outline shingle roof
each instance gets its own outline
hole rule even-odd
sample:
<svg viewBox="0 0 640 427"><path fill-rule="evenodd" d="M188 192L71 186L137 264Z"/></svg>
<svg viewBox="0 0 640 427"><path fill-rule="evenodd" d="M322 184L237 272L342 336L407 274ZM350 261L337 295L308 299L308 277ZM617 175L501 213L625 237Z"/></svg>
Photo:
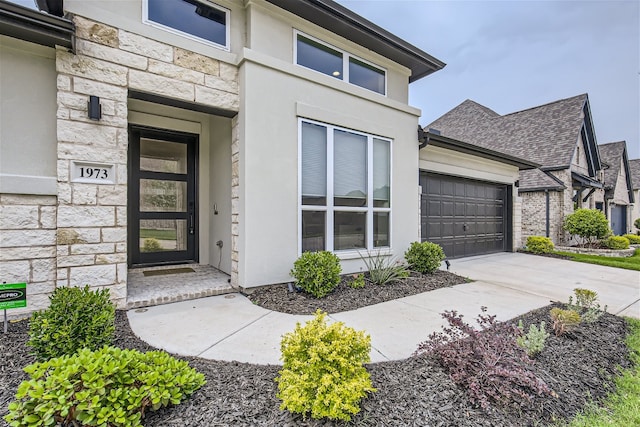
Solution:
<svg viewBox="0 0 640 427"><path fill-rule="evenodd" d="M629 164L631 175L632 185L633 190L640 189L640 159L632 159L634 160L629 160Z"/></svg>
<svg viewBox="0 0 640 427"><path fill-rule="evenodd" d="M566 188L561 182L539 169L532 169L528 170L520 170L520 181L519 192L528 192L544 190L550 190L555 191L562 190Z"/></svg>
<svg viewBox="0 0 640 427"><path fill-rule="evenodd" d="M604 169L604 183L608 194L611 191L615 191L615 187L618 175L620 173L620 169L626 144L624 141L615 142L599 145L599 152L603 162L609 166Z"/></svg>
<svg viewBox="0 0 640 427"><path fill-rule="evenodd" d="M545 168L569 168L584 120L584 107L588 99L587 93L506 115L501 115L471 100L467 100L425 127L427 129L435 129L445 136L539 163Z"/></svg>

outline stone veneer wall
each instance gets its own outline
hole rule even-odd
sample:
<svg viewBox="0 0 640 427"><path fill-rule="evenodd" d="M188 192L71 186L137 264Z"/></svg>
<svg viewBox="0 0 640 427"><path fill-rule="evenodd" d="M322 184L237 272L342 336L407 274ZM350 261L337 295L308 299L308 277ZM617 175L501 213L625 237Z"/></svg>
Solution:
<svg viewBox="0 0 640 427"><path fill-rule="evenodd" d="M13 317L48 306L48 296L55 289L56 283L56 196L50 196L7 194L0 194L0 280L9 283L18 283L27 282L27 309L10 309L9 314Z"/></svg>
<svg viewBox="0 0 640 427"><path fill-rule="evenodd" d="M75 15L76 33L76 55L59 49L56 53L58 100L57 120L58 156L57 269L56 286L92 286L109 288L113 299L122 308L126 302L127 260L127 182L128 114L127 101L129 89L237 112L239 104L237 67L214 59ZM115 183L111 185L71 182L72 161L114 164ZM102 119L98 121L87 119L87 103L89 95L99 96L102 107Z"/></svg>
<svg viewBox="0 0 640 427"><path fill-rule="evenodd" d="M527 237L532 236L546 236L546 196L543 190L538 192L529 192L521 193L522 203L522 233L521 237L522 245L526 244ZM565 233L562 228L563 208L563 192L551 191L549 193L550 219L549 236L555 245L563 241Z"/></svg>
<svg viewBox="0 0 640 427"><path fill-rule="evenodd" d="M238 121L238 115L232 119L232 159L231 204L231 214L232 218L231 233L231 285L235 287L239 286L238 274L239 262L238 242L239 236L239 222L240 218L239 205L239 192L240 176L239 171L240 151Z"/></svg>

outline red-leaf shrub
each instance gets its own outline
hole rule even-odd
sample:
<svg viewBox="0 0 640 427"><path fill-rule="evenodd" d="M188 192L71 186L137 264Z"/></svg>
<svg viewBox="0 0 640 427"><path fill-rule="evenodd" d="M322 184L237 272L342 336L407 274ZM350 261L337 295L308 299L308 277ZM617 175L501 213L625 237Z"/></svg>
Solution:
<svg viewBox="0 0 640 427"><path fill-rule="evenodd" d="M443 331L431 333L427 340L419 345L416 353L432 353L438 361L449 373L453 381L467 390L472 401L479 404L482 408L486 408L492 403L525 405L529 403L533 394L553 394L549 387L528 368L533 362L517 344L516 338L522 333L516 325L496 321L496 315L486 315L486 307L482 307L482 312L476 319L480 329L476 329L463 321L462 316L455 311L446 311L440 315L450 324L442 327Z"/></svg>

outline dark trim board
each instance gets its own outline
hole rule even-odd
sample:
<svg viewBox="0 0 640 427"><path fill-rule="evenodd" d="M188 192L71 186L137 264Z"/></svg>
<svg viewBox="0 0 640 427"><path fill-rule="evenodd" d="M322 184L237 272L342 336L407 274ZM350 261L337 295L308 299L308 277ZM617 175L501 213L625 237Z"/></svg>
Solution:
<svg viewBox="0 0 640 427"><path fill-rule="evenodd" d="M513 250L513 189L512 185L477 180L434 173L422 170L420 174L420 183L422 187L420 220L421 224L421 240L436 243L442 246L448 258L455 258Z"/></svg>
<svg viewBox="0 0 640 427"><path fill-rule="evenodd" d="M74 51L75 33L75 27L72 21L62 18L44 13L4 1L0 1L0 34L49 47L61 46Z"/></svg>
<svg viewBox="0 0 640 427"><path fill-rule="evenodd" d="M198 262L198 176L198 155L199 135L135 125L129 127L128 182L128 267L139 267L170 264L181 264ZM148 138L180 144L185 144L187 148L187 173L174 173L147 171L140 170L140 138ZM187 193L185 209L176 212L162 211L140 211L140 186L143 179L166 181L186 182ZM168 250L144 252L140 249L140 220L168 220L185 221L187 227L185 236L186 246L184 250ZM176 231L176 241L178 241L178 231Z"/></svg>

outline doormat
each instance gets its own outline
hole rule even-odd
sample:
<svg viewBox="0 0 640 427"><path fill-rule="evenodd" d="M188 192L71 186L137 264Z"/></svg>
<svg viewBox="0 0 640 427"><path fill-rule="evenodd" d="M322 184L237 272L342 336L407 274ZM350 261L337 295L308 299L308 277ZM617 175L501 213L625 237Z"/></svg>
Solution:
<svg viewBox="0 0 640 427"><path fill-rule="evenodd" d="M186 267L184 268L176 268L170 269L154 270L144 271L143 274L146 277L151 276L168 275L172 274L191 273L196 271L191 268Z"/></svg>

